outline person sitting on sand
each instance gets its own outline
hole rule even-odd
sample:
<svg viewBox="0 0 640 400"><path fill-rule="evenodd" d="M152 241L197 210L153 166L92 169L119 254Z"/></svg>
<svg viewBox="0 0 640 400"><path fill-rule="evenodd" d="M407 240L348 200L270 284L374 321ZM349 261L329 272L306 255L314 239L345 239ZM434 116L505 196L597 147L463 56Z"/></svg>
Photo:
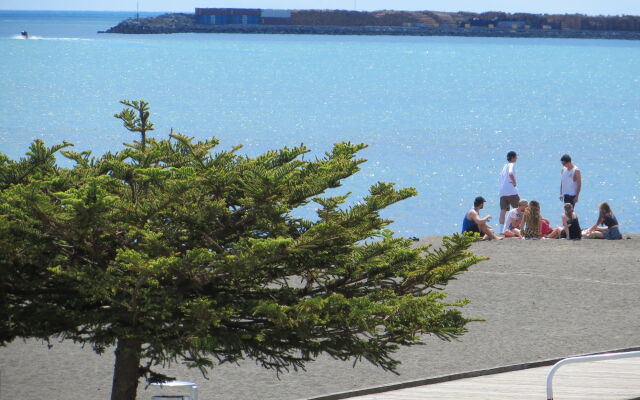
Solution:
<svg viewBox="0 0 640 400"><path fill-rule="evenodd" d="M551 227L551 223L547 218L541 217L541 233L543 236L543 238L552 239L558 239L563 229L562 227L558 227L554 228Z"/></svg>
<svg viewBox="0 0 640 400"><path fill-rule="evenodd" d="M595 224L590 228L583 232L583 236L586 238L606 239L613 240L618 240L623 239L619 229L619 224L608 203L604 202L599 205L599 216Z"/></svg>
<svg viewBox="0 0 640 400"><path fill-rule="evenodd" d="M540 220L541 218L541 233L543 238L552 239L559 239L560 235L563 228L559 227L553 228L549 219L546 218L541 215Z"/></svg>
<svg viewBox="0 0 640 400"><path fill-rule="evenodd" d="M521 229L521 224L524 212L528 205L528 201L523 199L518 202L518 207L509 211L506 216L505 221L503 228L503 233L505 238L515 237L516 238L522 238Z"/></svg>
<svg viewBox="0 0 640 400"><path fill-rule="evenodd" d="M565 203L564 207L565 213L562 214L562 227L561 238L565 238L573 240L580 240L582 236L582 232L579 224L578 215L574 211L573 205L570 203Z"/></svg>
<svg viewBox="0 0 640 400"><path fill-rule="evenodd" d="M549 238L554 239L559 237L561 228L551 228L549 220L542 217L540 210L540 205L538 201L532 200L526 209L523 216L521 225L522 227L521 232L523 237L527 239L545 239Z"/></svg>
<svg viewBox="0 0 640 400"><path fill-rule="evenodd" d="M529 239L539 239L542 237L541 228L541 224L540 205L538 201L532 200L529 204L525 210L522 218L521 227L521 234L524 238Z"/></svg>
<svg viewBox="0 0 640 400"><path fill-rule="evenodd" d="M501 239L501 237L497 236L487 222L492 218L490 214L482 218L480 217L479 212L484 206L486 200L481 196L477 196L474 201L474 207L465 214L462 226L462 233L470 232L473 233L480 233L482 235L482 240Z"/></svg>

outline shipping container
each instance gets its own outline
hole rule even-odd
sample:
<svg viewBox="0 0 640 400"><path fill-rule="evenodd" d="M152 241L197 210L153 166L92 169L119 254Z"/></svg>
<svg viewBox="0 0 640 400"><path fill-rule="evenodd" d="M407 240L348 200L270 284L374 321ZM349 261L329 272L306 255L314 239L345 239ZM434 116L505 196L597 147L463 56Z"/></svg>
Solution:
<svg viewBox="0 0 640 400"><path fill-rule="evenodd" d="M262 24L269 25L287 25L291 24L291 19L289 18L262 18Z"/></svg>
<svg viewBox="0 0 640 400"><path fill-rule="evenodd" d="M213 24L218 25L223 25L227 24L227 16L225 15L214 15L216 16L212 16Z"/></svg>
<svg viewBox="0 0 640 400"><path fill-rule="evenodd" d="M261 14L261 10L259 9L231 9L232 11L232 15L245 15L258 16L258 18Z"/></svg>
<svg viewBox="0 0 640 400"><path fill-rule="evenodd" d="M214 15L214 9L202 8L196 8L195 10L195 14L198 15Z"/></svg>
<svg viewBox="0 0 640 400"><path fill-rule="evenodd" d="M264 18L291 18L291 11L289 10L273 9L263 9L265 10L261 10L261 17Z"/></svg>
<svg viewBox="0 0 640 400"><path fill-rule="evenodd" d="M244 15L261 16L261 9L251 9L229 8L195 8L195 15Z"/></svg>

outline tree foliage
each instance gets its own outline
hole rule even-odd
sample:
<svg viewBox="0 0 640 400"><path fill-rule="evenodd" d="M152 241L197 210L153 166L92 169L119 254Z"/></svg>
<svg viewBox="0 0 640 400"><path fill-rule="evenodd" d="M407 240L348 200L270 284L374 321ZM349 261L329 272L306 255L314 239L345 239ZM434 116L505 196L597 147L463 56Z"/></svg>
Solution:
<svg viewBox="0 0 640 400"><path fill-rule="evenodd" d="M396 189L393 184L379 182L372 186L368 196L355 205L345 206L347 195L328 196L324 193L358 171L363 160L355 156L365 145L340 143L322 157L309 162L302 156L310 150L303 146L270 151L254 158L238 154L239 147L216 152L217 140L195 141L186 135L171 133L168 139L158 140L145 136L152 129L147 102L122 102L127 108L117 116L129 130L143 137L118 152L95 157L88 151L74 152L66 142L49 148L36 140L25 157L15 162L0 153L0 344L27 337L46 338L53 336L89 344L99 353L117 346L112 400L134 400L139 377L158 382L169 378L154 372L154 367L169 362L183 362L204 372L218 364L249 358L278 371L299 368L323 353L341 360L366 360L391 372L399 363L391 357L398 346L419 345L427 333L448 341L462 335L469 320L459 310L467 301L446 302L445 285L480 260L468 251L473 237L463 236L444 237L443 248L412 247L410 240L394 237L379 212L386 207L416 194L415 189ZM297 217L295 210L311 202L318 204L317 218L312 221ZM59 168L54 157L57 152L74 161L73 168Z"/></svg>

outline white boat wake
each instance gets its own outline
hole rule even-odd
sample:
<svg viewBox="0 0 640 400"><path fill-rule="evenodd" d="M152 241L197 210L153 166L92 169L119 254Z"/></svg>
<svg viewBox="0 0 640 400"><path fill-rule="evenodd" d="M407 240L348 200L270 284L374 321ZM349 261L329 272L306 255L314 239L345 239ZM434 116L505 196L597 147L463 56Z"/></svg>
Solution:
<svg viewBox="0 0 640 400"><path fill-rule="evenodd" d="M20 40L38 40L61 41L93 41L96 39L82 38L75 38L55 37L44 37L32 35L27 36L29 37L24 37L23 35L17 34L11 36L11 39Z"/></svg>

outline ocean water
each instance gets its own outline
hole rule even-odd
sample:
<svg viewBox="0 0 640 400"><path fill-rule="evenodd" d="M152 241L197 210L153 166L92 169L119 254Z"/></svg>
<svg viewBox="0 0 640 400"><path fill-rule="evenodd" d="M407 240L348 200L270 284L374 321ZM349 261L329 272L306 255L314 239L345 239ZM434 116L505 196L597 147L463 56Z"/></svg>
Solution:
<svg viewBox="0 0 640 400"><path fill-rule="evenodd" d="M375 181L389 181L417 188L419 195L386 209L384 216L395 221L390 227L402 236L438 235L459 231L461 220L478 194L489 200L482 213L499 216L498 179L507 151L518 151L517 175L521 197L540 200L543 214L559 225L562 205L558 198L562 154L569 153L583 172L583 188L577 210L584 227L594 223L599 202L609 201L625 233L640 231L640 42L596 40L425 37L313 36L210 34L135 35L98 34L133 13L87 12L0 12L0 151L15 159L23 155L36 137L51 145L67 139L79 149L103 153L135 139L114 117L122 99L144 99L150 102L156 137L166 136L171 129L202 139L216 136L223 150L242 143L244 154L255 155L271 149L304 143L320 156L338 141L364 142L370 146L360 154L369 161L336 192L352 191L351 202L355 204ZM36 38L24 41L18 33L25 29ZM299 213L308 217L313 211L312 205Z"/></svg>

